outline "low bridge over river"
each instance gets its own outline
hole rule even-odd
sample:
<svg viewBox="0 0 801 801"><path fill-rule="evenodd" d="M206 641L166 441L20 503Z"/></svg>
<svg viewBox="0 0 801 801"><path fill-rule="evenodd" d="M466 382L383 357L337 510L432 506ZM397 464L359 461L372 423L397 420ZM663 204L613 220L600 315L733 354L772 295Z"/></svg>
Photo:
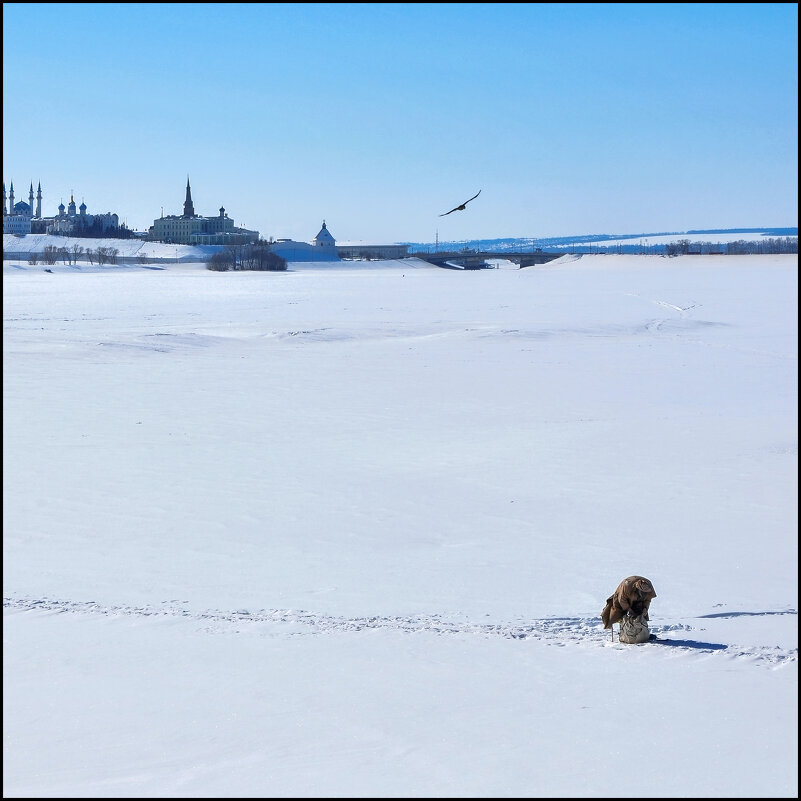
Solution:
<svg viewBox="0 0 801 801"><path fill-rule="evenodd" d="M497 259L505 259L518 264L521 268L535 265L544 264L560 257L562 253L530 252L526 253L522 252L462 251L458 252L414 253L409 255L423 260L441 267L456 269L483 269L493 266L487 264L488 260Z"/></svg>

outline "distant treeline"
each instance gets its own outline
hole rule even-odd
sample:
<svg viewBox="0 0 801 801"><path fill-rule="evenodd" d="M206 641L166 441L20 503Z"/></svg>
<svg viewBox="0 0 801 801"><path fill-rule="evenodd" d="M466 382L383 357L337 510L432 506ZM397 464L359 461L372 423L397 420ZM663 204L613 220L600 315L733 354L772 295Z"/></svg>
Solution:
<svg viewBox="0 0 801 801"><path fill-rule="evenodd" d="M642 243L629 245L619 244L613 245L593 244L577 245L564 248L564 252L577 253L613 253L666 255L670 256L715 254L728 255L753 254L798 254L798 237L785 237L783 238L766 238L755 241L743 240L726 243L682 239L672 243L648 245Z"/></svg>
<svg viewBox="0 0 801 801"><path fill-rule="evenodd" d="M111 227L103 228L103 224L100 220L96 220L90 225L84 225L76 224L72 230L65 232L61 235L74 238L102 238L129 239L134 237L134 232L123 224L118 227Z"/></svg>
<svg viewBox="0 0 801 801"><path fill-rule="evenodd" d="M31 252L28 256L29 265L35 265L40 261L46 265L55 265L59 260L68 265L77 264L79 260L87 261L91 264L96 263L100 265L109 264L116 264L119 250L112 247L99 247L95 250L87 249L77 243L69 247L62 246L58 247L51 245L45 246L41 255Z"/></svg>

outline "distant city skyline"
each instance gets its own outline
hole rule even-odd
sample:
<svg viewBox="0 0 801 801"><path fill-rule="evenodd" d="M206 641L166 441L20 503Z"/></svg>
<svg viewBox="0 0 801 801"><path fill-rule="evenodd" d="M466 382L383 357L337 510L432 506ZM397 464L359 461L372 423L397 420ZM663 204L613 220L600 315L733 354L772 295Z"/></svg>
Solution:
<svg viewBox="0 0 801 801"><path fill-rule="evenodd" d="M797 4L460 4L361 4L136 4L64 5L7 3L3 7L3 180L21 196L41 181L44 215L53 216L65 197L87 198L95 212L115 211L131 230L147 230L161 214L181 214L188 173L198 215L214 216L222 205L240 225L269 237L309 241L325 218L338 240L380 242L480 239L769 226L798 226ZM482 190L463 212L438 216Z"/></svg>

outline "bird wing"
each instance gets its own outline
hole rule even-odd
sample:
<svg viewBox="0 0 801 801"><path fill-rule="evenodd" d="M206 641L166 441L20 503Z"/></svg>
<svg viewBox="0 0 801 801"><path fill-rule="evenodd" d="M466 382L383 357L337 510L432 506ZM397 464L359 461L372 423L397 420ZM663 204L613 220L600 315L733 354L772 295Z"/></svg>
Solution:
<svg viewBox="0 0 801 801"><path fill-rule="evenodd" d="M480 189L479 192L475 195L460 205L452 209L448 212L438 215L439 216L446 216L451 213L457 210L463 210L467 204L477 197L481 191Z"/></svg>

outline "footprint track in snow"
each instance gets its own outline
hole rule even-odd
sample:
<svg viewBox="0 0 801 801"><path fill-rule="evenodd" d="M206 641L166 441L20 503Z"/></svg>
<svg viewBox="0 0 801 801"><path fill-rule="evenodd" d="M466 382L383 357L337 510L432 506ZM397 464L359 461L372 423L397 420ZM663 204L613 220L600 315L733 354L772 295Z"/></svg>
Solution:
<svg viewBox="0 0 801 801"><path fill-rule="evenodd" d="M113 617L145 617L183 619L197 622L209 633L237 633L247 626L288 626L301 627L306 631L293 631L288 634L358 633L362 631L379 629L409 633L426 633L440 635L471 635L519 640L531 640L560 647L568 645L589 644L627 648L632 647L612 642L609 632L603 630L597 618L567 617L534 619L525 623L483 623L449 620L438 614L406 616L376 616L349 618L291 609L262 609L254 611L246 609L193 611L180 601L166 601L158 606L143 606L103 605L93 601L76 601L4 597L4 610L19 612L44 612L54 614L74 614ZM746 659L753 663L775 667L798 661L798 650L778 647L746 646L706 642L687 638L686 634L694 631L694 626L685 623L655 624L650 626L655 637L649 644L665 646L674 654L712 655ZM720 616L798 614L794 609L780 612L731 613L716 615L703 615L698 619ZM682 633L682 638L666 636L671 633Z"/></svg>

